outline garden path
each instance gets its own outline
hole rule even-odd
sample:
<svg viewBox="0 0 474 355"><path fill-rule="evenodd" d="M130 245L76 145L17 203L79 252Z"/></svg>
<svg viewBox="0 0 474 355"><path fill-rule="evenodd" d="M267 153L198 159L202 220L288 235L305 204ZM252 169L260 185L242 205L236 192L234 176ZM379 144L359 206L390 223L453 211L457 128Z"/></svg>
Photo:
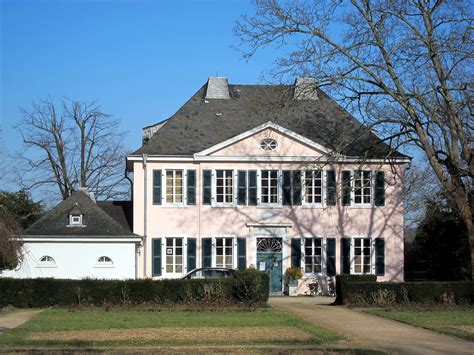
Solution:
<svg viewBox="0 0 474 355"><path fill-rule="evenodd" d="M269 304L272 306L294 314L308 321L350 337L350 341L344 346L370 348L396 354L474 354L474 343L466 340L459 339L402 323L356 311L343 306L330 306L334 299L326 297L270 297Z"/></svg>
<svg viewBox="0 0 474 355"><path fill-rule="evenodd" d="M19 326L23 324L28 321L41 312L41 310L31 309L25 310L15 310L4 314L0 314L0 334L4 332Z"/></svg>

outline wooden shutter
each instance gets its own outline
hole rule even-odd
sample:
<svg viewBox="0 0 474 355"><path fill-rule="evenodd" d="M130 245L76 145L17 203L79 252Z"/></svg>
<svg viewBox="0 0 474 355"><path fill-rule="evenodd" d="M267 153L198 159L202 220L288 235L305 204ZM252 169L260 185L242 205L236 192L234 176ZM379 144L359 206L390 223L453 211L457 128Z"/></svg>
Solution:
<svg viewBox="0 0 474 355"><path fill-rule="evenodd" d="M302 195L301 190L302 192L301 179L301 172L300 170L296 170L292 172L292 188L293 192L292 197L292 204L295 205L301 205L302 201Z"/></svg>
<svg viewBox="0 0 474 355"><path fill-rule="evenodd" d="M238 171L238 183L237 200L237 204L240 205L246 205L247 195L247 172L245 171Z"/></svg>
<svg viewBox="0 0 474 355"><path fill-rule="evenodd" d="M196 267L196 238L188 238L187 241L187 270L188 272L194 270Z"/></svg>
<svg viewBox="0 0 474 355"><path fill-rule="evenodd" d="M330 170L326 171L326 204L329 206L335 206L336 204L336 175L334 170Z"/></svg>
<svg viewBox="0 0 474 355"><path fill-rule="evenodd" d="M342 205L345 206L349 206L351 203L351 172L349 171L342 171Z"/></svg>
<svg viewBox="0 0 474 355"><path fill-rule="evenodd" d="M374 198L375 206L384 206L385 202L385 184L384 171L377 171L375 177L375 194Z"/></svg>
<svg viewBox="0 0 474 355"><path fill-rule="evenodd" d="M248 204L251 205L257 205L257 171L253 170L248 172L249 183L248 184Z"/></svg>
<svg viewBox="0 0 474 355"><path fill-rule="evenodd" d="M349 238L341 238L341 268L341 273L344 274L350 274L350 266L351 262L350 257L351 243L351 239Z"/></svg>
<svg viewBox="0 0 474 355"><path fill-rule="evenodd" d="M383 276L385 272L385 260L384 262L385 254L385 243L383 238L376 238L375 241L375 256L376 262L375 260L376 268L376 275L381 276Z"/></svg>
<svg viewBox="0 0 474 355"><path fill-rule="evenodd" d="M291 266L294 267L301 267L301 238L292 238L291 241Z"/></svg>
<svg viewBox="0 0 474 355"><path fill-rule="evenodd" d="M161 276L162 272L161 251L162 248L161 243L161 238L155 238L157 239L152 239L152 276Z"/></svg>
<svg viewBox="0 0 474 355"><path fill-rule="evenodd" d="M246 239L244 238L237 238L237 255L238 259L237 266L238 270L245 270L246 268Z"/></svg>
<svg viewBox="0 0 474 355"><path fill-rule="evenodd" d="M162 179L162 171L163 170L159 169L157 170L153 170L153 204L157 204L158 205L162 204L162 183L161 185Z"/></svg>
<svg viewBox="0 0 474 355"><path fill-rule="evenodd" d="M211 267L212 265L212 239L210 238L203 238L202 241L202 267Z"/></svg>
<svg viewBox="0 0 474 355"><path fill-rule="evenodd" d="M196 171L194 170L187 170L187 205L195 205L196 203L196 197L195 193L196 189Z"/></svg>
<svg viewBox="0 0 474 355"><path fill-rule="evenodd" d="M203 180L202 184L203 194L203 199L202 204L206 205L210 205L211 203L212 190L211 183L212 179L211 178L211 170L203 170Z"/></svg>
<svg viewBox="0 0 474 355"><path fill-rule="evenodd" d="M283 205L291 205L292 203L292 190L291 175L291 171L285 169L282 173L282 179L283 201Z"/></svg>
<svg viewBox="0 0 474 355"><path fill-rule="evenodd" d="M328 276L332 276L336 275L336 242L335 238L327 238L326 243L326 248L327 252L326 257L326 268L327 274Z"/></svg>

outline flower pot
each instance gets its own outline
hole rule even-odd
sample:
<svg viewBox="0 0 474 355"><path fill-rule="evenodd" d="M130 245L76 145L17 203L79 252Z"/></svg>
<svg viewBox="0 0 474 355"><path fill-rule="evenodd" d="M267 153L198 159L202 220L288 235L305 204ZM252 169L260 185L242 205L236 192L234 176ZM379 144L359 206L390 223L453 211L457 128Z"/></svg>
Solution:
<svg viewBox="0 0 474 355"><path fill-rule="evenodd" d="M295 286L295 288L298 284L298 280L288 280L288 286Z"/></svg>

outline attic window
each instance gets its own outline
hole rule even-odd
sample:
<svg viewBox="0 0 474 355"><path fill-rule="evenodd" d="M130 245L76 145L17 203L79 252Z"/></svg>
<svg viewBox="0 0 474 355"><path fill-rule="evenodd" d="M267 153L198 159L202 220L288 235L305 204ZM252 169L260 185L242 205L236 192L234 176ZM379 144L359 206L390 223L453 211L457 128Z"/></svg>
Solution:
<svg viewBox="0 0 474 355"><path fill-rule="evenodd" d="M38 262L38 267L56 267L56 263L53 257L46 255L40 258Z"/></svg>
<svg viewBox="0 0 474 355"><path fill-rule="evenodd" d="M277 147L277 143L274 139L268 138L263 140L260 143L260 147L265 151L272 151L276 149Z"/></svg>
<svg viewBox="0 0 474 355"><path fill-rule="evenodd" d="M111 258L107 256L102 256L98 258L96 262L95 267L109 268L113 268L113 262Z"/></svg>
<svg viewBox="0 0 474 355"><path fill-rule="evenodd" d="M70 214L69 217L69 225L67 226L80 227L84 226L83 223L83 215L81 214Z"/></svg>

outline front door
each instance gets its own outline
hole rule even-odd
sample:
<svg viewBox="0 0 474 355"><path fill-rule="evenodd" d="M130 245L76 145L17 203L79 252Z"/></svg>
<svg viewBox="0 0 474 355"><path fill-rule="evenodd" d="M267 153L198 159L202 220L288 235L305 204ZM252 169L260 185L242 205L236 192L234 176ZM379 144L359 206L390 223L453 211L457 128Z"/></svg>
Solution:
<svg viewBox="0 0 474 355"><path fill-rule="evenodd" d="M257 266L258 270L265 272L269 275L270 283L270 292L274 293L282 291L282 265L281 238L257 238Z"/></svg>

